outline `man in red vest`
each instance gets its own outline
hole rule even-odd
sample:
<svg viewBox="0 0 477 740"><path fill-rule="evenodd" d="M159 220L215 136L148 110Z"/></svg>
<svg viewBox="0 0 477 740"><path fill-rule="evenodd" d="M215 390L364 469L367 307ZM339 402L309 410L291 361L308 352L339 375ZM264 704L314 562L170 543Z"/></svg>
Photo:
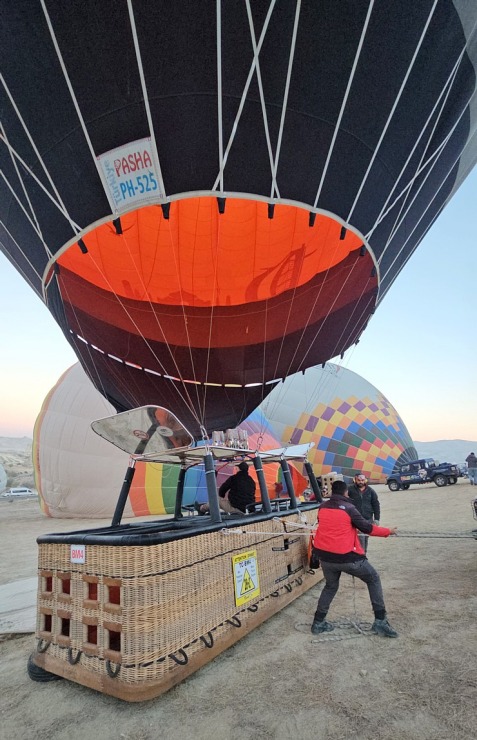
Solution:
<svg viewBox="0 0 477 740"><path fill-rule="evenodd" d="M321 504L318 510L318 525L313 544L318 555L326 582L319 598L311 630L314 635L333 630L333 625L326 621L326 616L333 599L338 590L341 573L344 572L356 577L366 583L375 617L371 630L376 634L388 637L397 637L398 633L391 627L387 619L380 577L367 558L358 536L358 530L372 536L386 537L396 534L397 529L377 526L364 518L348 498L347 484L342 481L334 481L331 490L331 498Z"/></svg>

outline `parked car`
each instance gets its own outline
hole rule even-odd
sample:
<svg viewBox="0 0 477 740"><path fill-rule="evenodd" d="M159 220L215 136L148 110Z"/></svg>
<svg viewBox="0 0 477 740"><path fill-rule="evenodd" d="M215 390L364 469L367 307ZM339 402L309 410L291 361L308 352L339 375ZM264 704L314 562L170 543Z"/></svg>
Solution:
<svg viewBox="0 0 477 740"><path fill-rule="evenodd" d="M413 461L395 468L391 474L387 479L388 488L392 491L405 490L409 489L410 485L433 482L439 487L456 483L459 475L459 469L456 464L446 463L439 463L432 458L426 458Z"/></svg>
<svg viewBox="0 0 477 740"><path fill-rule="evenodd" d="M1 495L8 496L21 496L36 495L36 492L29 488L25 487L18 487L14 488L10 488Z"/></svg>

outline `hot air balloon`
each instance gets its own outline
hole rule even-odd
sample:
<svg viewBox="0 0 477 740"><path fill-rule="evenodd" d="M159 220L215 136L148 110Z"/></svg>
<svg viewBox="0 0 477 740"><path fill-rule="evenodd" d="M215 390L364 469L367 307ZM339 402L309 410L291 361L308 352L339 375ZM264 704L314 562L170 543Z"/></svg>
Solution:
<svg viewBox="0 0 477 740"><path fill-rule="evenodd" d="M324 367L316 367L290 377L272 391L259 408L268 421L270 428L282 445L297 444L313 441L315 445L307 455L316 476L326 475L334 471L350 478L361 472L376 483L384 483L397 465L417 460L418 455L410 435L401 417L387 398L376 388L361 376L341 366L327 362Z"/></svg>
<svg viewBox="0 0 477 740"><path fill-rule="evenodd" d="M475 111L477 6L444 0L390 2L313 0L254 2L146 2L142 0L66 3L55 0L5 0L0 39L2 83L0 212L1 248L49 308L95 386L114 408L124 447L132 456L110 530L40 537L38 645L30 672L51 671L129 700L156 695L178 681L237 638L241 625L254 626L283 605L317 582L307 568L306 551L287 529L314 520L312 508L299 510L290 482L290 510L276 522L266 491L262 491L263 511L246 525L222 521L214 488L214 454L239 459L240 450L210 449L206 471L212 515L199 532L181 520L178 493L173 523L121 527L120 520L136 460L195 464L202 453L192 440L208 441L211 431L237 427L283 378L344 353L357 340L396 276L476 161ZM111 422L97 419L95 431L113 442ZM229 560L234 536L240 551ZM256 450L242 450L258 464Z"/></svg>
<svg viewBox="0 0 477 740"><path fill-rule="evenodd" d="M63 374L45 398L35 424L33 444L33 457L36 486L42 511L46 516L62 518L111 518L115 508L128 458L116 447L99 438L90 428L91 422L99 417L114 414L114 409L92 385L78 362ZM175 495L179 471L177 466L163 466L159 464L150 463L139 467L134 479L123 516L129 517L164 514L174 510Z"/></svg>
<svg viewBox="0 0 477 740"><path fill-rule="evenodd" d="M316 476L326 475L334 471L350 477L361 471L374 482L384 483L396 465L417 459L418 455L404 422L390 402L381 392L356 373L332 363L326 363L325 368L317 367L289 377L283 384L279 384L258 408L239 427L247 432L250 449L268 450L295 444L315 442L307 456ZM98 438L90 428L91 421L115 411L90 382L78 362L63 374L44 400L34 431L34 463L36 487L43 513L52 517L110 518L114 510L125 466L125 454ZM136 471L124 512L125 517L173 513L179 472L177 466L157 463L147 463ZM186 508L208 500L204 466L193 466L186 471L183 503ZM282 495L286 495L286 485L279 465L273 464L264 467L267 488L272 499L276 496L275 488L283 489ZM301 495L309 483L295 466L290 466L295 492ZM233 465L219 465L217 473L218 486L233 472ZM0 465L0 492L2 488L2 469Z"/></svg>
<svg viewBox="0 0 477 740"><path fill-rule="evenodd" d="M127 456L116 447L99 438L90 428L91 421L114 413L114 409L92 385L78 362L65 372L46 396L35 424L33 444L33 457L36 488L38 492L41 509L46 516L58 518L112 518L127 463ZM123 514L127 518L174 513L177 484L180 471L177 465L149 462L137 467ZM260 409L256 409L240 427L247 432L250 449L278 449L282 443L273 434ZM207 489L203 464L187 468L182 503L185 508L193 507L194 502L207 502ZM275 482L286 492L286 486L280 466L275 463L264 466L265 481L271 498L275 498ZM309 483L291 463L290 470L296 494L300 495ZM217 467L217 482L219 486L235 470L226 461ZM0 464L0 493L6 487L7 477L2 478L3 469Z"/></svg>
<svg viewBox="0 0 477 740"><path fill-rule="evenodd" d="M153 402L171 408L195 436L239 424L283 377L336 356L357 341L372 313L442 208L474 164L477 152L474 113L476 47L474 29L477 11L448 2L390 3L324 1L253 3L201 2L66 3L6 0L1 35L2 103L0 207L3 251L48 306L96 387L119 412Z"/></svg>

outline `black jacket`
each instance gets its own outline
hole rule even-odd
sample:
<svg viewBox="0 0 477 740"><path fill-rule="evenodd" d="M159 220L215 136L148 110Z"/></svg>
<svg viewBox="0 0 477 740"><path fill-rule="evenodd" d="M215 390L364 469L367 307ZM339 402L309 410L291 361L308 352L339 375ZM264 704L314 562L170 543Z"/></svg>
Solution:
<svg viewBox="0 0 477 740"><path fill-rule="evenodd" d="M246 471L239 471L230 477L219 487L219 496L224 498L227 492L229 492L228 500L233 507L245 512L247 505L255 503L255 493L256 485L254 481Z"/></svg>
<svg viewBox="0 0 477 740"><path fill-rule="evenodd" d="M377 494L371 487L366 486L362 494L356 485L357 484L351 484L348 489L349 498L365 519L370 520L374 519L378 521L380 520L380 505Z"/></svg>

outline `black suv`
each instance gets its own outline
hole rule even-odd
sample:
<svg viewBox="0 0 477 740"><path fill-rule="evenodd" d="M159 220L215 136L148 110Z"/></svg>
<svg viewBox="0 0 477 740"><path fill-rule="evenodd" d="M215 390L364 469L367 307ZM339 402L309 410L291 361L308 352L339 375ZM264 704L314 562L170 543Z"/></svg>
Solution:
<svg viewBox="0 0 477 740"><path fill-rule="evenodd" d="M439 463L431 458L426 458L413 461L395 468L386 481L388 486L391 491L405 490L409 489L410 485L433 482L439 487L456 483L459 475L459 469L457 465L448 463Z"/></svg>

